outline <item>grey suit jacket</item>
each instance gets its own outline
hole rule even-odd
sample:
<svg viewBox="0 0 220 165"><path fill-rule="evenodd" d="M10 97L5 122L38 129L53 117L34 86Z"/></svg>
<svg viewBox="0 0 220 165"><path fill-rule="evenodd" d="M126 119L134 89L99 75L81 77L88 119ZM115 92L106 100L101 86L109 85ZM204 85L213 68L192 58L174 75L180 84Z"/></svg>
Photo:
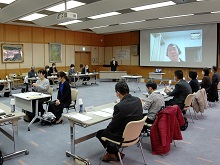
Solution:
<svg viewBox="0 0 220 165"><path fill-rule="evenodd" d="M171 92L168 92L167 95L172 96L173 96L173 97L172 101L176 103L175 104L179 105L179 107L183 107L184 105L185 100L187 96L187 95L192 93L192 90L189 84L190 83L188 83L184 80L183 79L181 80L175 85L175 89Z"/></svg>

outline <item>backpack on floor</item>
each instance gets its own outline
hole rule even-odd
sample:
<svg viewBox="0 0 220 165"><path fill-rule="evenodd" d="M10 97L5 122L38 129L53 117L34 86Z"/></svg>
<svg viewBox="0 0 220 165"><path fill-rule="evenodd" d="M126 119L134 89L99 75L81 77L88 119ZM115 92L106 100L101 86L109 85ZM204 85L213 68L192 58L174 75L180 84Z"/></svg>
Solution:
<svg viewBox="0 0 220 165"><path fill-rule="evenodd" d="M187 129L188 125L188 121L186 117L184 117L185 121L185 124L182 126L180 128L181 131L185 131Z"/></svg>
<svg viewBox="0 0 220 165"><path fill-rule="evenodd" d="M0 165L2 165L4 161L4 160L1 150L0 152Z"/></svg>
<svg viewBox="0 0 220 165"><path fill-rule="evenodd" d="M52 112L48 112L42 116L41 125L43 126L48 125L52 125L55 121L56 117L55 116Z"/></svg>

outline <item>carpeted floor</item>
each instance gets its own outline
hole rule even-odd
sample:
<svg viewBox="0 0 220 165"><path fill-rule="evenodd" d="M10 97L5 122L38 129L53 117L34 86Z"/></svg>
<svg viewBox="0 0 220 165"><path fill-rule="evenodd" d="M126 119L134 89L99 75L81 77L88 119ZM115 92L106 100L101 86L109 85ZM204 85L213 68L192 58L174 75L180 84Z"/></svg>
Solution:
<svg viewBox="0 0 220 165"><path fill-rule="evenodd" d="M198 118L193 124L187 112L187 116L189 122L189 126L186 131L182 132L184 140L176 142L176 147L171 143L171 149L169 153L163 156L151 154L151 146L149 137L144 137L142 143L145 157L148 165L219 165L220 161L218 152L220 147L220 122L219 118L220 108L220 103L216 103L214 107L206 109L202 117L199 113ZM27 123L20 119L18 126L19 130L19 135L20 149L28 148L29 155L18 156L4 162L4 165L63 165L80 164L72 161L74 160L70 157L66 157L65 151L70 150L70 134L68 121L64 118L64 123L59 125L45 126L41 126L40 123L34 123L31 127L31 131L27 131ZM84 103L84 107L89 106L96 106L112 102L117 99L114 88L115 82L99 82L99 85L86 86L78 87L79 92L78 99L82 98ZM98 165L102 154L103 154L104 150L99 142L95 137L91 139L81 143L76 146L76 153L82 157L89 159L92 165ZM124 149L125 157L123 160L124 165L142 165L143 161L139 147L134 146ZM76 137L80 137L106 127L109 121L86 128L76 126ZM0 132L0 148L3 152L3 154L12 152L13 148L13 143ZM142 93L146 92L146 88L144 83L140 83L141 91L131 92L132 95L144 97ZM0 102L9 105L10 98L0 97ZM136 89L136 84L132 82L128 82L131 89ZM11 126L1 126L8 131L12 132ZM119 162L103 163L103 165L111 164L114 165L119 165ZM55 99L57 94L56 89L53 94L53 99ZM12 93L16 93L20 92L20 88L16 90L12 91ZM67 113L65 109L63 113ZM73 111L72 109L69 113Z"/></svg>

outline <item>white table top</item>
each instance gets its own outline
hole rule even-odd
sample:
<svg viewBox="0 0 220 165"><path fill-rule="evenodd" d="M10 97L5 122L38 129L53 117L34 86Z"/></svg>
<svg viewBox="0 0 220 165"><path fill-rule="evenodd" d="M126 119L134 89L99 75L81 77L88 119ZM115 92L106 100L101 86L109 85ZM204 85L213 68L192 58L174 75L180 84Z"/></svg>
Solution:
<svg viewBox="0 0 220 165"><path fill-rule="evenodd" d="M12 96L26 100L35 100L37 99L50 97L52 96L48 94L45 94L37 92L28 92L24 93L12 94Z"/></svg>
<svg viewBox="0 0 220 165"><path fill-rule="evenodd" d="M161 73L153 72L149 72L149 74L155 74L162 75L167 73Z"/></svg>
<svg viewBox="0 0 220 165"><path fill-rule="evenodd" d="M0 80L0 83L4 83L11 82L13 81L9 79L7 80Z"/></svg>
<svg viewBox="0 0 220 165"><path fill-rule="evenodd" d="M124 78L132 78L136 79L137 78L142 78L142 76L138 75L140 76L127 75L123 76L120 77Z"/></svg>

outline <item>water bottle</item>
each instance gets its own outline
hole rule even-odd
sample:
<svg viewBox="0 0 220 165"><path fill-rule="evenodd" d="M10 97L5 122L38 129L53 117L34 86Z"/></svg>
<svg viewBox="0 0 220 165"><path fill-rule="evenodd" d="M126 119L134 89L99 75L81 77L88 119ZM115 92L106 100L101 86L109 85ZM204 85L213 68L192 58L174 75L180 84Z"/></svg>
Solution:
<svg viewBox="0 0 220 165"><path fill-rule="evenodd" d="M15 100L12 98L10 102L11 108L11 113L15 112Z"/></svg>
<svg viewBox="0 0 220 165"><path fill-rule="evenodd" d="M83 111L83 103L82 99L79 99L78 101L79 109L79 113L82 113Z"/></svg>

